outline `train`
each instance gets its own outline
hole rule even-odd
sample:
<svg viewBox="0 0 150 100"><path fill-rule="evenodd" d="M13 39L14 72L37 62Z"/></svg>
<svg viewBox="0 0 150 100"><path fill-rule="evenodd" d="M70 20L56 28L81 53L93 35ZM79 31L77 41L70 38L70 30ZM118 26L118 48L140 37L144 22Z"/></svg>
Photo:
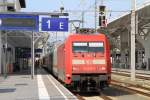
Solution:
<svg viewBox="0 0 150 100"><path fill-rule="evenodd" d="M91 91L100 90L104 88L109 86L111 79L111 68L110 51L109 42L107 38L104 34L75 34L68 36L68 38L63 42L59 42L55 43L51 50L47 55L43 57L43 66L47 68L54 76L64 84L67 86L72 87L72 89L79 91L83 90L84 91Z"/></svg>

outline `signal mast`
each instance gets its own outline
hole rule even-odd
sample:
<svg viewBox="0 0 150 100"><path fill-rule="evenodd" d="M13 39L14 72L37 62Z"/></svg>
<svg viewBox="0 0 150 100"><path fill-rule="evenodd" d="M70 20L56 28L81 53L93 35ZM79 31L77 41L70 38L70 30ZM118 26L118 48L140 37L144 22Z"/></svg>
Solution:
<svg viewBox="0 0 150 100"><path fill-rule="evenodd" d="M99 27L102 28L107 27L107 23L106 14L106 7L103 3L103 0L101 0L101 5L99 7Z"/></svg>

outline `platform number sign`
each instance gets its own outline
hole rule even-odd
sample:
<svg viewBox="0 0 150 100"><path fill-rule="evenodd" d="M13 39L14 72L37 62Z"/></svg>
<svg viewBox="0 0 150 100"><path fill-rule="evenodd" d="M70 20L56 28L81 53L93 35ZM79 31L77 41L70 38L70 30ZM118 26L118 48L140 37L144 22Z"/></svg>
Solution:
<svg viewBox="0 0 150 100"><path fill-rule="evenodd" d="M43 17L42 20L42 29L41 27L42 31L68 31L68 18L49 18Z"/></svg>
<svg viewBox="0 0 150 100"><path fill-rule="evenodd" d="M51 25L50 20L47 20L48 28L49 30L51 27Z"/></svg>

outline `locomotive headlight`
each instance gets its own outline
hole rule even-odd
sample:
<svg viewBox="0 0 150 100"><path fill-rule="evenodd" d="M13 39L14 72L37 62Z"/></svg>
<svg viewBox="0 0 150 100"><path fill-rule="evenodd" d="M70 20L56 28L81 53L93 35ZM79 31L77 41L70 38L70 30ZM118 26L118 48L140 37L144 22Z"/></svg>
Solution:
<svg viewBox="0 0 150 100"><path fill-rule="evenodd" d="M102 67L101 70L106 70L106 67Z"/></svg>
<svg viewBox="0 0 150 100"><path fill-rule="evenodd" d="M71 77L70 74L66 74L66 76L70 81Z"/></svg>
<svg viewBox="0 0 150 100"><path fill-rule="evenodd" d="M70 77L70 74L66 74L67 77Z"/></svg>

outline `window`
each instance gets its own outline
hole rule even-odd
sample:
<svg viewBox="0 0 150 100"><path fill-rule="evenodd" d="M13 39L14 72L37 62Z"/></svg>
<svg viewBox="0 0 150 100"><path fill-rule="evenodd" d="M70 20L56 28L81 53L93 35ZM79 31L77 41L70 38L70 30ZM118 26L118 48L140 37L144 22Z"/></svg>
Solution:
<svg viewBox="0 0 150 100"><path fill-rule="evenodd" d="M104 46L103 42L74 42L72 46L73 50L73 52L102 52L103 54L104 50Z"/></svg>
<svg viewBox="0 0 150 100"><path fill-rule="evenodd" d="M88 52L88 46L87 42L77 42L73 43L73 52Z"/></svg>
<svg viewBox="0 0 150 100"><path fill-rule="evenodd" d="M103 42L89 42L89 52L104 52L104 47Z"/></svg>

